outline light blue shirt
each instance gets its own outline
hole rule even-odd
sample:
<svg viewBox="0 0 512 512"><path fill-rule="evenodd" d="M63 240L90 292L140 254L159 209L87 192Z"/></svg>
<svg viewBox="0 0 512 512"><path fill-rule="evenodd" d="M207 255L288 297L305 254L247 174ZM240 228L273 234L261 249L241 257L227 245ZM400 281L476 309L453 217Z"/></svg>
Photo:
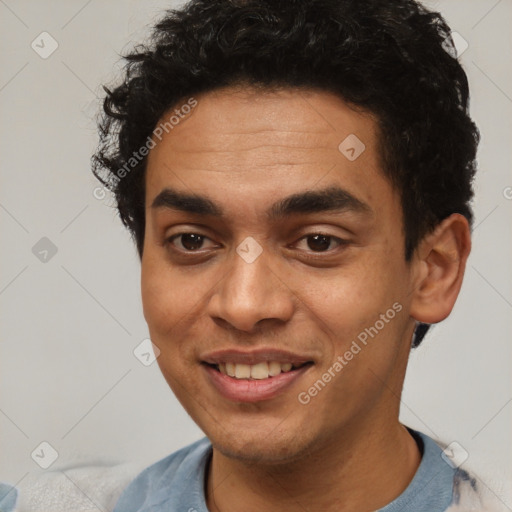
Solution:
<svg viewBox="0 0 512 512"><path fill-rule="evenodd" d="M113 512L208 512L205 500L204 487L206 466L212 452L212 445L206 437L166 457L147 468L134 479L122 493ZM424 434L408 428L418 443L422 456L421 462L411 482L401 495L378 512L443 512L453 503L458 503L458 491L460 482L470 480L472 487L474 482L465 471L456 469L447 463L441 456L442 450L431 438Z"/></svg>
<svg viewBox="0 0 512 512"><path fill-rule="evenodd" d="M15 487L5 483L0 482L0 512L9 512L13 511L16 505L18 495L18 491Z"/></svg>

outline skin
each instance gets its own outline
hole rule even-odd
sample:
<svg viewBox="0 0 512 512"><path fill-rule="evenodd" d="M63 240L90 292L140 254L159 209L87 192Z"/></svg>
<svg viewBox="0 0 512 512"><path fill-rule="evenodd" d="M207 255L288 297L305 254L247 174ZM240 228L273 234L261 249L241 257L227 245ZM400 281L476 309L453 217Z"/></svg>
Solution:
<svg viewBox="0 0 512 512"><path fill-rule="evenodd" d="M141 284L144 313L153 342L162 351L157 360L164 377L185 409L210 439L213 449L205 490L210 511L291 511L318 510L371 511L387 505L407 488L422 458L415 441L398 420L400 399L415 321L436 323L448 316L459 292L470 247L469 225L464 217L454 213L423 239L410 262L405 262L402 214L399 195L382 172L379 160L377 124L370 114L354 110L338 97L327 92L286 89L277 92L229 87L195 97L198 102L192 113L159 140L148 156L146 182L146 231L143 250ZM276 398L254 403L236 403L221 396L209 383L201 360L205 353L218 349L274 347L305 355L315 363L292 386ZM294 193L322 189L332 184L341 187L370 207L366 210L292 215L272 222L263 213L276 201ZM365 329L374 324L396 302L403 308L306 406L298 402L299 393L308 390ZM203 216L151 205L164 188L207 196L224 209L224 217ZM364 153L351 162L337 148L349 134L355 134L365 145ZM235 250L250 235L264 250L254 262L246 263ZM180 233L197 233L205 237L199 249L191 252L184 238L168 239ZM326 249L319 250L311 236L319 232L333 237Z"/></svg>

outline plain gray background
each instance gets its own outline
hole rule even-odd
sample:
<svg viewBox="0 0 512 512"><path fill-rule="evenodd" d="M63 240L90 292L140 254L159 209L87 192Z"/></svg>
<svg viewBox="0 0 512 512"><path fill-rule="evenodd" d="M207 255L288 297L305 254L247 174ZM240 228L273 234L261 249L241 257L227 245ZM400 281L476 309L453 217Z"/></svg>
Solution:
<svg viewBox="0 0 512 512"><path fill-rule="evenodd" d="M111 83L119 67L119 55L144 38L162 10L180 3L158 0L72 1L0 0L0 30L2 45L0 76L1 147L0 220L2 247L0 273L1 382L0 421L0 479L16 485L29 473L43 472L30 456L43 440L51 444L60 455L51 470L82 464L115 464L129 460L144 466L203 436L169 390L156 364L146 367L133 355L133 349L149 335L142 314L139 283L140 269L135 247L117 217L110 197L98 201L93 192L98 184L91 175L89 159L97 141L94 117L102 83ZM512 324L511 218L512 202L511 145L512 94L510 65L512 4L510 0L447 0L424 3L441 11L469 46L460 57L470 80L472 116L482 132L476 193L473 245L460 298L450 318L433 328L421 347L412 353L403 396L401 421L447 444L455 440L470 454L463 466L477 471L492 489L494 478L511 481L512 473L512 391L511 386ZM45 30L58 42L58 49L44 60L30 45ZM32 248L45 236L58 251L45 262L36 257Z"/></svg>

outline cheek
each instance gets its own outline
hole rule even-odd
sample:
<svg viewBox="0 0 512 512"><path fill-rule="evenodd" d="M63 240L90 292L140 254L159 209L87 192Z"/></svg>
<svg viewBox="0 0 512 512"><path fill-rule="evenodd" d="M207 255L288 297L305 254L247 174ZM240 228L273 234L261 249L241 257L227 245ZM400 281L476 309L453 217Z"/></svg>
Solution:
<svg viewBox="0 0 512 512"><path fill-rule="evenodd" d="M169 331L172 327L177 325L179 319L186 317L188 313L192 311L198 299L192 287L194 281L189 277L181 275L169 265L162 262L162 258L154 257L149 250L142 260L141 277L141 292L144 316L150 329L156 333L163 334Z"/></svg>
<svg viewBox="0 0 512 512"><path fill-rule="evenodd" d="M187 344L179 342L184 338L181 336L190 306L187 301L187 296L184 292L180 283L175 280L169 270L151 262L149 257L142 263L141 284L141 292L144 316L148 326L151 340L160 350L157 362L164 377L177 396L180 392L182 382L187 382L188 376L187 370L193 355L186 353Z"/></svg>
<svg viewBox="0 0 512 512"><path fill-rule="evenodd" d="M173 314L176 310L174 306L175 298L171 287L166 283L166 279L159 270L157 266L146 260L142 263L141 282L141 292L144 316L151 332L161 332L173 324Z"/></svg>
<svg viewBox="0 0 512 512"><path fill-rule="evenodd" d="M179 284L173 279L170 271L157 264L148 257L142 262L141 285L141 293L144 316L148 326L151 340L161 350L157 361L163 373L176 366L176 361L183 361L183 357L179 354L182 350L179 340L180 319L186 316L187 308L186 300L179 300L185 295ZM168 364L174 360L174 365Z"/></svg>
<svg viewBox="0 0 512 512"><path fill-rule="evenodd" d="M403 327L406 295L406 270L397 255L376 251L363 256L356 264L338 268L336 272L322 280L317 277L309 279L302 289L307 290L309 308L318 318L322 324L329 328L327 332L332 344L332 350L337 355L344 352L358 335L373 327L377 322L378 339L385 340L389 338L391 343L397 339L396 333ZM386 316L381 321L381 314Z"/></svg>
<svg viewBox="0 0 512 512"><path fill-rule="evenodd" d="M208 295L211 288L216 282L215 273L203 273L199 278L192 268L179 270L170 266L167 262L160 257L151 257L149 250L146 259L142 262L141 285L141 292L144 316L147 323L152 341L158 346L161 352L158 361L160 365L168 368L172 368L193 364L197 355L194 351L198 347L196 342L206 330L208 323L204 312Z"/></svg>
<svg viewBox="0 0 512 512"><path fill-rule="evenodd" d="M306 288L310 290L308 308L312 310L318 319L315 323L320 327L326 325L329 346L321 366L311 383L324 374L331 382L316 403L319 415L337 417L339 409L332 405L342 403L346 412L372 408L383 391L382 381L390 383L398 368L397 364L407 324L404 287L399 268L394 268L384 260L375 259L370 266L365 265L346 272L342 270L321 284L318 279L311 279Z"/></svg>

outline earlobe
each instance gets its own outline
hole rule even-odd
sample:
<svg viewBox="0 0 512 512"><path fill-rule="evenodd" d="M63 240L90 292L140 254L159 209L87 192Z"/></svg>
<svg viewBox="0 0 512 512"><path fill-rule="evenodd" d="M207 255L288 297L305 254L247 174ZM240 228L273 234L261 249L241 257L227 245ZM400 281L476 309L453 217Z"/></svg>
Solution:
<svg viewBox="0 0 512 512"><path fill-rule="evenodd" d="M469 224L466 218L460 214L452 214L441 222L432 233L428 234L421 242L415 254L415 287L412 291L412 297L410 314L417 321L429 324L440 322L446 318L452 310L462 285L466 262L471 249L471 238Z"/></svg>

